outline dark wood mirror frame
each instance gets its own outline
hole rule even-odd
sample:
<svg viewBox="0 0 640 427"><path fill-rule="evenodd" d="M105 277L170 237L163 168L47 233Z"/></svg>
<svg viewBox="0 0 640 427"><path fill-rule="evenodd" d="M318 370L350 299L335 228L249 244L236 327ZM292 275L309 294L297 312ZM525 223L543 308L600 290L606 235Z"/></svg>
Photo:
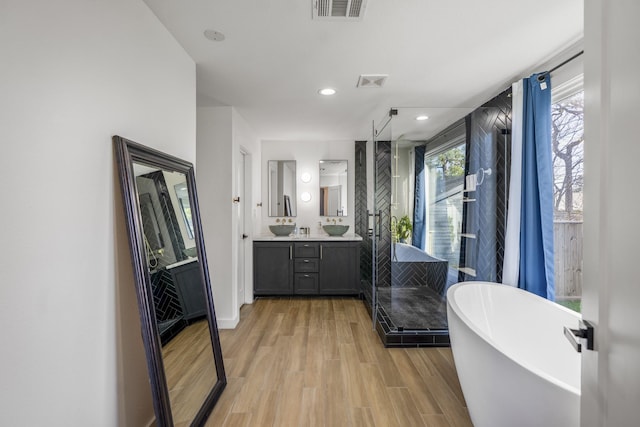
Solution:
<svg viewBox="0 0 640 427"><path fill-rule="evenodd" d="M217 379L191 424L193 426L203 426L226 385L226 379L214 307L207 261L201 227L196 188L194 169L191 163L115 135L113 139L119 171L127 224L137 298L140 315L142 334L146 356L157 426L173 426L173 421L159 335L156 321L150 277L145 254L144 238L133 167L134 162L168 171L181 173L185 175L189 192L194 232L202 282L205 286L205 295L207 299L207 317L213 350Z"/></svg>

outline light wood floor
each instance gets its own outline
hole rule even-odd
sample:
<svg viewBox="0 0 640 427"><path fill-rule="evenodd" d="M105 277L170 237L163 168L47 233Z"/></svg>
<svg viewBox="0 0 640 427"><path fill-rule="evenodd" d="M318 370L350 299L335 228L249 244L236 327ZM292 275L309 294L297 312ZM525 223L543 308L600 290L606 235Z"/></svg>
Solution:
<svg viewBox="0 0 640 427"><path fill-rule="evenodd" d="M209 392L214 385L217 378L207 319L197 321L184 329L166 345L162 349L166 380L169 393L173 419L175 427L182 427L189 426L196 415Z"/></svg>
<svg viewBox="0 0 640 427"><path fill-rule="evenodd" d="M210 427L219 426L325 426L329 427L356 426L398 427L419 426L471 426L455 370L451 353L449 348L411 349L385 349L371 326L371 321L362 301L354 299L260 299L251 305L245 305L241 310L241 321L236 329L220 331L228 384L206 425Z"/></svg>

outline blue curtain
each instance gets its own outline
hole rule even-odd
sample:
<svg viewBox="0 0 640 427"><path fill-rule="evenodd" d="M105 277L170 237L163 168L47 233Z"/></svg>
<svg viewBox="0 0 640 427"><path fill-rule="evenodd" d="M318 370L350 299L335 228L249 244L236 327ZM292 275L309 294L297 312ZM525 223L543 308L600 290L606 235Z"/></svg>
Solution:
<svg viewBox="0 0 640 427"><path fill-rule="evenodd" d="M520 243L520 258L519 287L551 300L555 300L554 277L553 229L553 176L551 152L551 83L548 73L540 73L523 80L523 132L522 177Z"/></svg>
<svg viewBox="0 0 640 427"><path fill-rule="evenodd" d="M425 146L417 146L414 153L415 171L415 185L414 208L413 228L412 241L412 245L421 249L424 250L425 246L425 230L426 226L425 222L426 212L425 189L425 175L424 166Z"/></svg>

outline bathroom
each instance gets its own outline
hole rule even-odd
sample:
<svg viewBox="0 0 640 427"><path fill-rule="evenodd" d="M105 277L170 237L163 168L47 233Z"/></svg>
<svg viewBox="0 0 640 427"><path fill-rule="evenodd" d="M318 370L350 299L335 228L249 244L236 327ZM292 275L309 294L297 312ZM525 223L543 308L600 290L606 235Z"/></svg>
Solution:
<svg viewBox="0 0 640 427"><path fill-rule="evenodd" d="M374 124L376 132L371 140L344 144L355 148L354 170L355 202L353 210L356 234L364 236L361 248L361 291L379 337L386 347L415 347L446 346L450 344L447 317L446 291L455 283L467 281L503 282L503 273L511 151L512 91L510 87L476 109L392 108L384 119ZM415 186L427 187L426 204L437 207L425 223L436 227L427 230L418 238L410 234L400 241L401 230L393 226L406 215L414 219L417 206L425 202L414 199ZM311 193L311 200L299 199L294 220L297 226L301 210L311 206L313 216L299 224L305 228L310 220L317 225L314 234L321 234L320 224L327 222L330 218L317 217L318 207L310 202L319 194L316 181L310 186L298 179L298 194ZM270 159L296 160L307 155L317 155L313 150L296 151L295 145L286 146L279 152L264 144L263 165ZM440 127L430 133L424 127L416 129L415 118L427 114ZM304 162L298 175L316 173L318 160L327 157L322 151L310 164ZM554 73L559 88L573 77L566 74ZM448 168L460 168L449 175L442 170L442 157L449 161ZM424 235L450 232L445 242ZM420 167L424 168L425 181L416 184L415 176ZM437 226L443 211L446 228ZM570 317L563 322L572 327L575 319ZM447 205L442 212L436 210L439 202ZM274 218L269 216L262 223L273 224ZM549 425L576 425L574 420L565 424L553 423ZM569 347L563 338L559 345ZM581 54L572 59L579 63ZM378 252L378 257L372 257L373 250ZM440 160L440 176L436 160ZM570 406L575 408L575 396ZM371 277L376 277L375 286Z"/></svg>
<svg viewBox="0 0 640 427"><path fill-rule="evenodd" d="M294 222L298 230L307 228L313 236L325 234L320 226L336 220L349 227L349 233L355 233L363 238L360 251L360 268L361 290L372 311L372 321L376 324L385 345L448 345L445 290L454 283L473 278L460 262L466 255L467 267L474 265L476 252L461 236L463 214L473 219L464 226L476 227L475 210L463 210L462 198L465 155L458 160L458 181L448 184L454 190L449 198L457 224L447 224L445 228L455 230L453 236L447 237L449 248L435 247L432 239L425 251L425 234L419 243L414 231L406 244L401 243L392 229L395 220L406 215L414 223L416 146L423 160L426 146L442 151L443 147L452 146L465 148L465 116L473 124L474 134L484 133L496 136L494 142L479 149L484 140L474 139L468 146L472 155L467 166L477 172L481 164L487 172L477 186L486 190L482 194L506 195L504 175L508 165L505 153L510 127L510 94L508 90L478 109L410 108L393 108L394 114L375 121L377 135L368 141L321 141L293 143L289 141L263 141L261 146L262 206L253 208L260 212L262 225L258 235L270 235L269 226L286 218ZM347 203L345 215L321 215L320 172L322 160L345 160L347 165L346 187ZM288 216L271 208L271 182L269 161L291 161L297 178L289 198L294 202L295 215ZM487 207L484 221L486 234L503 235L506 219L497 214L505 211L505 197L477 200ZM496 249L491 257L485 252L476 273L478 280L501 281L502 253ZM401 257L409 251L425 258L426 262L411 263ZM379 273L377 286L372 289L372 265ZM489 242L484 239L481 244L503 247L504 241ZM429 119L424 123L414 120L419 114L429 114ZM378 257L372 257L371 245L376 240ZM379 304L371 304L374 292ZM451 222L450 216L438 221ZM408 273L415 267L422 272ZM492 223L494 229L492 233L487 230ZM436 232L444 233L442 225ZM480 120L488 116L486 124ZM375 218L372 212L381 212ZM374 155L378 158L374 167Z"/></svg>
<svg viewBox="0 0 640 427"><path fill-rule="evenodd" d="M472 12L458 10L450 20L438 18L450 3L410 2L415 6L438 9L410 16L399 29L364 21L348 25L310 22L315 40L325 43L337 39L346 64L368 66L359 72L392 72L387 84L402 84L400 72L411 71L404 91L415 95L411 102L386 101L386 89L364 88L350 109L368 125L364 132L344 133L347 114L330 99L317 100L316 88L326 83L333 65L317 59L327 51L308 49L301 27L288 38L285 25L311 15L302 2L274 8L272 2L225 2L229 28L242 21L257 31L244 37L227 31L227 45L202 38L210 9L181 34L170 21L186 15L170 12L179 6L214 4L209 2L124 1L102 2L23 2L8 0L2 12L3 53L10 59L2 69L3 183L8 190L3 218L3 323L17 325L4 335L2 421L8 425L150 425L154 412L143 345L130 254L111 139L118 132L197 165L200 208L207 209L206 244L220 324L232 329L237 323L236 253L233 211L235 155L244 147L253 183L247 197L252 235L269 231L260 211L262 171L261 140L319 141L348 140L352 152L354 141L369 139L371 123L385 113L368 110L364 102L375 98L385 108L431 104L441 95L444 78L463 69L471 70L450 93L468 94L470 81L495 89L491 97L505 88L492 86L492 77L502 69L501 77L529 75L527 64L509 66L508 57L543 60L551 51L546 31L559 28L582 11L566 13L567 2L548 2L539 7L555 21L542 28L539 15L527 16L525 25L509 11L521 2L497 2L501 10L484 13L485 2L467 2ZM585 212L584 296L582 312L598 321L599 352L583 353L586 380L583 384L583 425L634 426L638 385L632 361L638 359L638 331L628 326L638 322L638 287L634 285L637 232L632 225L639 205L630 184L640 152L633 140L638 114L634 98L639 12L635 2L618 2L584 1L585 80L589 97L586 157L592 160L585 200L599 200ZM422 45L411 54L430 61L427 66L414 67L396 57L402 50L401 36L438 26L440 20L461 30L479 20L492 32L473 31L481 46L448 45L464 37L412 37ZM225 68L210 81L202 74L205 60L226 65L239 56L244 63L242 69ZM325 80L305 86L270 80L275 76L290 76L284 70L296 70L296 75L322 76ZM246 106L263 89L275 95L276 104L252 115ZM510 52L508 33L517 27L527 27L534 35ZM309 409L323 396L300 389L297 376L287 382ZM393 2L369 2L371 19L390 8L389 18L402 12ZM446 358L410 360L426 375L431 365L446 366ZM367 371L375 381L365 384L372 390L382 379L397 385L389 371ZM348 153L321 153L308 167L314 172L320 159L351 159ZM275 89L291 86L298 94L312 94L305 102ZM209 139L205 128L209 121L227 135ZM183 40L201 38L198 59ZM292 125L282 134L272 131L281 116ZM294 60L284 60L286 41L295 41ZM461 53L457 61L441 59L440 39L448 53ZM246 54L228 42L257 46L261 50ZM207 97L206 88L223 90L222 103ZM332 132L303 131L295 125L311 123ZM322 218L312 211L302 224L314 228ZM326 374L345 371L334 359L328 359ZM249 348L246 353L268 363L270 355ZM447 398L439 378L435 376L429 386ZM339 82L342 87L354 87L358 72ZM243 379L230 381L225 393L240 389ZM244 353L228 347L237 362L246 362ZM403 349L390 349L397 361L405 362ZM249 7L270 20L248 18ZM347 43L357 40L362 43L355 56ZM444 414L428 414L433 423L444 422ZM360 420L371 414L365 405L359 407ZM361 60L372 44L378 54ZM397 399L406 391L400 387L390 387ZM393 401L377 405L394 413ZM244 413L234 412L228 421L240 421ZM310 341L315 355L327 351ZM436 89L418 95L423 83ZM259 82L250 78L250 69L263 77ZM368 361L383 354L364 351ZM344 355L352 359L351 344L346 344ZM526 14L537 13L526 1ZM219 120L207 120L214 109ZM323 114L310 111L319 103ZM278 323L283 312L272 313ZM484 95L474 106L491 98ZM570 41L563 37L554 47ZM238 328L249 337L250 329Z"/></svg>

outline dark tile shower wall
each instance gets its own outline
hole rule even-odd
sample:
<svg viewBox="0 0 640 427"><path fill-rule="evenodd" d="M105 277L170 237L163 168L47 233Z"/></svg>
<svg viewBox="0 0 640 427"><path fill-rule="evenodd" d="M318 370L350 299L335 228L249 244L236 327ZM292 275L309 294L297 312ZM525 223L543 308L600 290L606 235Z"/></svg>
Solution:
<svg viewBox="0 0 640 427"><path fill-rule="evenodd" d="M166 224L176 259L177 262L188 258L184 253L185 248L183 238L178 223L178 219L169 194L169 189L167 185L162 171L157 171L144 176L151 178L154 181L161 206L161 211Z"/></svg>
<svg viewBox="0 0 640 427"><path fill-rule="evenodd" d="M511 128L511 116L509 112L508 121L509 121L508 128L501 129L498 138L498 147L497 158L498 164L504 164L505 168L499 168L496 180L497 194L496 217L496 240L497 244L496 257L496 282L502 282L505 242L507 218L509 180L509 175L511 160L511 148L510 144Z"/></svg>
<svg viewBox="0 0 640 427"><path fill-rule="evenodd" d="M183 317L182 308L171 273L164 267L187 258L184 252L184 243L174 208L169 195L169 189L166 184L163 173L159 171L138 177L138 186L145 189L153 203L154 208L151 214L155 216L155 220L162 236L166 236L163 240L163 251L154 251L152 256L147 250L147 257L153 256L154 262L150 266L150 277L156 318L163 345L185 326L185 322L176 322ZM151 223L153 218L143 216L143 227L145 231L155 229Z"/></svg>
<svg viewBox="0 0 640 427"><path fill-rule="evenodd" d="M391 282L393 287L403 287L407 288L418 287L428 287L439 295L443 295L446 287L448 271L448 261L442 261L406 262L397 262L393 261L391 267L392 280Z"/></svg>
<svg viewBox="0 0 640 427"><path fill-rule="evenodd" d="M170 272L165 269L150 274L156 318L158 322L162 322L182 316L182 310L175 286L172 279Z"/></svg>
<svg viewBox="0 0 640 427"><path fill-rule="evenodd" d="M355 141L355 233L362 237L360 256L360 275L363 286L371 287L372 265L371 255L372 247L371 240L369 237L369 221L367 207L367 168L366 141Z"/></svg>
<svg viewBox="0 0 640 427"><path fill-rule="evenodd" d="M380 214L379 223L379 238L377 243L378 255L378 281L377 285L381 287L387 287L391 286L391 233L390 229L391 191L391 141L378 141L375 153L375 159L377 171L376 178L376 192L375 196L377 204L377 208Z"/></svg>
<svg viewBox="0 0 640 427"><path fill-rule="evenodd" d="M143 226L146 235L154 232L157 226L163 244L162 248L153 247L154 250L162 249L162 252L156 251L154 252L156 264L150 267L158 269L182 260L187 259L185 252L184 240L178 222L175 210L170 197L168 188L162 172L158 171L137 177L136 179L141 198L145 193L152 203L154 209L146 211L147 216L143 210ZM157 225L156 227L152 226L154 221Z"/></svg>
<svg viewBox="0 0 640 427"><path fill-rule="evenodd" d="M502 93L466 117L467 133L467 146L466 173L474 173L480 168L492 168L492 174L470 197L474 197L477 201L464 204L463 221L463 233L477 234L477 239L462 239L460 265L467 266L475 269L476 273L475 277L460 272L459 280L484 280L501 282L504 253L504 242L506 227L506 215L508 195L508 176L510 165L511 101L510 90Z"/></svg>

